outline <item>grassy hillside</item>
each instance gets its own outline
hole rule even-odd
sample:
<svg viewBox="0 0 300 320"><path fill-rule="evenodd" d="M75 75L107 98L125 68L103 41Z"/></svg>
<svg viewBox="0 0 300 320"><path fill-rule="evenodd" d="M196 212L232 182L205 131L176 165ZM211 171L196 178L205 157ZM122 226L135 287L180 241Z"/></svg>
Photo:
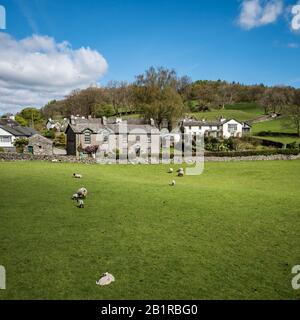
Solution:
<svg viewBox="0 0 300 320"><path fill-rule="evenodd" d="M300 299L300 292L291 288L291 268L299 263L300 223L299 217L300 197L300 161L213 163L206 164L204 175L180 178L167 174L167 166L110 166L28 162L2 163L0 167L2 201L0 203L0 264L5 266L7 271L7 290L0 290L0 299L260 299ZM86 186L89 192L85 209L78 209L70 197L80 186ZM116 282L105 288L96 286L95 281L107 270L116 277ZM83 180L72 179L72 172L83 173ZM170 181L175 178L177 182L175 189L169 186Z"/></svg>
<svg viewBox="0 0 300 320"><path fill-rule="evenodd" d="M222 116L223 116L228 119L233 118L237 120L242 121L250 120L256 118L261 115L263 115L263 109L253 103L238 103L240 104L228 105L224 108L226 109L216 110L212 110L208 112L201 112L193 113L191 114L200 120L204 118L209 120L213 120L217 119Z"/></svg>
<svg viewBox="0 0 300 320"><path fill-rule="evenodd" d="M270 132L270 135L265 137L258 137L267 140L281 142L285 144L287 144L295 142L300 143L300 139L296 135L296 130L291 128L286 128L288 127L284 124L286 123L284 118L278 118L280 119L276 119L269 121L258 123L253 124L252 131L252 135L256 135L260 132ZM274 134L272 137L272 133Z"/></svg>

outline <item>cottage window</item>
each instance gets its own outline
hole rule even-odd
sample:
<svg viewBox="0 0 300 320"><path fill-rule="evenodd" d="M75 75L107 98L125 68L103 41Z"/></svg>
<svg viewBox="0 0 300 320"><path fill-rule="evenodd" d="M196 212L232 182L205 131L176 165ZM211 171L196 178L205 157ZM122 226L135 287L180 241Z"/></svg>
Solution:
<svg viewBox="0 0 300 320"><path fill-rule="evenodd" d="M136 143L140 142L140 136L136 136Z"/></svg>
<svg viewBox="0 0 300 320"><path fill-rule="evenodd" d="M84 138L85 144L91 144L91 133L88 131L87 130L84 134Z"/></svg>
<svg viewBox="0 0 300 320"><path fill-rule="evenodd" d="M105 143L107 143L109 139L109 136L106 134L104 134L103 141Z"/></svg>
<svg viewBox="0 0 300 320"><path fill-rule="evenodd" d="M232 133L233 132L237 131L237 124L228 124L228 131Z"/></svg>
<svg viewBox="0 0 300 320"><path fill-rule="evenodd" d="M1 136L0 138L0 142L6 143L10 143L11 141L11 136Z"/></svg>

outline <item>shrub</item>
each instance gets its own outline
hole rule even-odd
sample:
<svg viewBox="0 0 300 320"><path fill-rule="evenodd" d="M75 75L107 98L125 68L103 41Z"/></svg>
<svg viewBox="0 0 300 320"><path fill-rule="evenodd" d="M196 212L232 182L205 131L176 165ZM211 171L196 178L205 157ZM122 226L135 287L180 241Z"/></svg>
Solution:
<svg viewBox="0 0 300 320"><path fill-rule="evenodd" d="M46 130L43 132L43 136L49 139L54 139L55 137L55 131L53 130Z"/></svg>
<svg viewBox="0 0 300 320"><path fill-rule="evenodd" d="M59 134L59 135L55 137L54 144L56 146L66 146L66 135L63 133Z"/></svg>
<svg viewBox="0 0 300 320"><path fill-rule="evenodd" d="M27 146L29 142L27 138L17 138L14 142L14 146L16 147L17 151L18 152L23 153L24 151L25 146Z"/></svg>
<svg viewBox="0 0 300 320"><path fill-rule="evenodd" d="M0 147L0 152L4 152L5 151L4 148Z"/></svg>
<svg viewBox="0 0 300 320"><path fill-rule="evenodd" d="M235 157L254 156L262 156L283 155L298 155L300 154L300 150L298 149L274 149L272 150L258 150L246 151L216 152L205 152L205 156L208 157Z"/></svg>
<svg viewBox="0 0 300 320"><path fill-rule="evenodd" d="M88 146L83 150L88 154L95 154L97 151L99 147L98 145L90 145L92 146Z"/></svg>

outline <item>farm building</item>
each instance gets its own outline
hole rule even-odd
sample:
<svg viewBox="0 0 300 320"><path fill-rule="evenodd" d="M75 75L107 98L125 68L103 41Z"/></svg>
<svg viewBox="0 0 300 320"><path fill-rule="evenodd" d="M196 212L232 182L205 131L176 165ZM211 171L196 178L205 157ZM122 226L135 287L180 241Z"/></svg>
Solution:
<svg viewBox="0 0 300 320"><path fill-rule="evenodd" d="M245 134L251 132L251 126L247 123L243 123L233 119L225 120L227 119L221 119L218 121L198 121L191 119L185 119L182 123L182 131L186 134L190 134L192 135L197 134L207 136L223 138L237 137L241 137Z"/></svg>
<svg viewBox="0 0 300 320"><path fill-rule="evenodd" d="M36 155L53 155L53 142L50 140L38 134L35 134L29 138L28 148L28 152L33 154Z"/></svg>
<svg viewBox="0 0 300 320"><path fill-rule="evenodd" d="M67 155L79 155L80 151L90 146L99 146L99 150L108 153L119 149L121 154L128 153L134 153L137 155L149 152L151 140L155 139L159 142L160 131L155 126L153 122L148 123L148 124L139 119L130 119L125 122L120 118L111 119L101 118L81 118L71 117L71 120L66 130L67 140ZM152 151L159 153L159 144L157 143L158 149Z"/></svg>

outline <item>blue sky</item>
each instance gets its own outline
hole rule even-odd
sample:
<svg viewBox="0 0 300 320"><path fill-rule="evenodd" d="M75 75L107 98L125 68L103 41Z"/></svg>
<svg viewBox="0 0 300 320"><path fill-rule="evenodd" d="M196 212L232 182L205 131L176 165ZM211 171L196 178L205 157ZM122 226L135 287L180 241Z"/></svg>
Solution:
<svg viewBox="0 0 300 320"><path fill-rule="evenodd" d="M257 17L247 26L243 25L239 19L245 1L237 0L114 0L0 0L0 4L5 6L7 14L7 28L3 31L17 42L35 35L51 37L58 44L67 40L72 51L87 47L103 56L109 66L99 73L99 82L104 85L110 80L122 80L133 81L135 75L141 73L151 65L173 68L181 75L188 74L193 80L202 79L222 79L250 84L263 83L271 85L282 84L300 87L300 35L291 31L290 25L292 17L288 14L291 5L295 5L298 0L247 0L263 7L269 3L281 3L282 9L269 18ZM0 101L0 105L7 105L7 101ZM13 104L22 104L20 100Z"/></svg>

